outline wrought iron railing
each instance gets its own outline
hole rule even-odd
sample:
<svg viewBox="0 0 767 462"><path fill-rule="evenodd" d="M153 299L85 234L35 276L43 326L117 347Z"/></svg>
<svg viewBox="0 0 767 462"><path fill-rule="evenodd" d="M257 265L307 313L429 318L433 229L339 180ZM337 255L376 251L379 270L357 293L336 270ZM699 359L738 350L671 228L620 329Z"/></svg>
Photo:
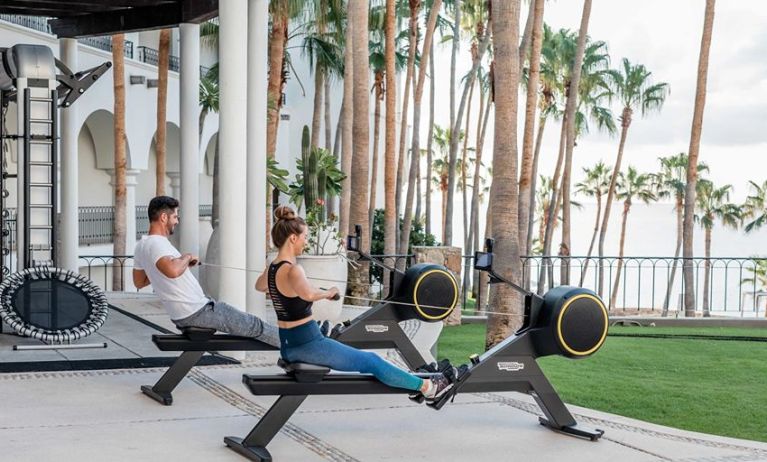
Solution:
<svg viewBox="0 0 767 462"><path fill-rule="evenodd" d="M138 46L138 60L142 62L154 65L159 65L159 51L155 49L144 46ZM178 56L169 55L169 70L177 72L180 70L180 60Z"/></svg>
<svg viewBox="0 0 767 462"><path fill-rule="evenodd" d="M134 266L134 257L127 255L96 255L92 256L79 256L80 273L86 276L106 291L112 291L116 289L114 285L115 280L114 276L116 271L118 283L121 287L120 290L125 292L130 276L125 273Z"/></svg>
<svg viewBox="0 0 767 462"><path fill-rule="evenodd" d="M112 36L101 36L99 37L89 37L78 39L79 42L101 50L112 52ZM134 57L133 48L133 42L126 40L124 43L124 56L132 59Z"/></svg>

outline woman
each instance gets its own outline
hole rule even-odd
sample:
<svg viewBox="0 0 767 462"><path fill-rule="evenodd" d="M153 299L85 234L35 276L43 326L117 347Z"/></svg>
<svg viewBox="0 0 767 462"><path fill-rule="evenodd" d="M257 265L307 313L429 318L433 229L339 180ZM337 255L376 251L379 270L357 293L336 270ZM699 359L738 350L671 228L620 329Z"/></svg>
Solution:
<svg viewBox="0 0 767 462"><path fill-rule="evenodd" d="M427 400L433 401L442 396L453 386L441 373L426 380L420 378L394 366L374 353L355 349L322 335L312 316L311 306L314 301L335 298L339 290L335 287L325 290L319 290L310 285L302 267L296 263L296 257L302 253L306 243L308 229L304 220L296 215L290 207L280 206L275 211L275 221L271 233L274 245L279 248L278 255L256 282L256 289L262 292L268 292L277 314L279 331L281 356L285 361L307 363L325 366L338 371L353 371L371 374L386 385L422 393Z"/></svg>

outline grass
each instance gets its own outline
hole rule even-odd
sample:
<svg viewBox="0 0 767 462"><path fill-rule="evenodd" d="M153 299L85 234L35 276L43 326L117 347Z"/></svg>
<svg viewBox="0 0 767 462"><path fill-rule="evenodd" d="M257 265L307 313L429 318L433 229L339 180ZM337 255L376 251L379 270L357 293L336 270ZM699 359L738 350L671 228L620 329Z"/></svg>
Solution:
<svg viewBox="0 0 767 462"><path fill-rule="evenodd" d="M767 442L767 342L637 338L609 336L602 349L592 357L580 360L571 360L561 357L540 358L539 363L565 402L663 425L695 431ZM454 363L463 363L469 354L484 351L485 326L480 324L445 328L439 342L439 356L451 358ZM717 328L641 328L611 327L611 333L652 333L767 337L767 331L760 329Z"/></svg>

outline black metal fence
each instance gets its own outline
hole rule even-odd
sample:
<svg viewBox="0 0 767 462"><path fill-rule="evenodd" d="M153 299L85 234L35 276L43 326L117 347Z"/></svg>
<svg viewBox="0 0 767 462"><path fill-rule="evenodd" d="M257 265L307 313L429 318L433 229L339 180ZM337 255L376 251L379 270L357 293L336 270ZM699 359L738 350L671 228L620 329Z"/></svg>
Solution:
<svg viewBox="0 0 767 462"><path fill-rule="evenodd" d="M114 273L118 272L118 279L124 291L129 280L132 285L131 274L128 272L134 267L134 257L125 255L121 256L109 255L96 255L92 256L79 256L80 273L86 276L90 279L105 291L111 291L115 290L114 284Z"/></svg>
<svg viewBox="0 0 767 462"><path fill-rule="evenodd" d="M155 49L144 46L138 46L138 55L137 59L142 62L154 65L159 65L159 51ZM178 56L169 55L169 70L177 72L180 70L180 60Z"/></svg>

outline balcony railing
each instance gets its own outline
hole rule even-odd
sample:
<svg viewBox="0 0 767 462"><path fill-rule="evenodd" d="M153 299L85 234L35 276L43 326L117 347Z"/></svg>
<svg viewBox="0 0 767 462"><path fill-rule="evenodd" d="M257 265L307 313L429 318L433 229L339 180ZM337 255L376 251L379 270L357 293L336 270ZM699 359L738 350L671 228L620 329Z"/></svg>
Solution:
<svg viewBox="0 0 767 462"><path fill-rule="evenodd" d="M98 49L110 52L112 51L112 36L102 36L100 37L89 37L78 39L79 42ZM134 57L133 46L133 42L126 40L124 46L124 56L131 59Z"/></svg>
<svg viewBox="0 0 767 462"><path fill-rule="evenodd" d="M159 65L159 51L155 49L144 46L138 46L138 60L142 62L154 65ZM180 70L180 60L178 56L171 55L169 58L169 70L177 72Z"/></svg>

